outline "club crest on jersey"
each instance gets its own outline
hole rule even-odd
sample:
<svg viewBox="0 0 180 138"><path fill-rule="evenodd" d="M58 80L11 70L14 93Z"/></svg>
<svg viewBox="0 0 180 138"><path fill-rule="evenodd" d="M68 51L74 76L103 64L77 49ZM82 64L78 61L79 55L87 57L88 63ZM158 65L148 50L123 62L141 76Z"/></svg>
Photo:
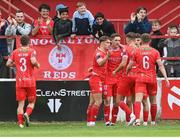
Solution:
<svg viewBox="0 0 180 138"><path fill-rule="evenodd" d="M52 67L57 70L63 70L67 68L72 64L73 58L73 54L70 48L67 46L63 44L61 44L61 47L57 48L59 47L55 47L50 51L49 56L49 62Z"/></svg>

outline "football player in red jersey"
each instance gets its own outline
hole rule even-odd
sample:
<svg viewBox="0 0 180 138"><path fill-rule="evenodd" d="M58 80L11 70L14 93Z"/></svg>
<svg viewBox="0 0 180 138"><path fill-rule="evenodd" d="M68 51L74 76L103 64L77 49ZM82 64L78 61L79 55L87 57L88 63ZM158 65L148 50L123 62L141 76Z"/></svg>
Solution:
<svg viewBox="0 0 180 138"><path fill-rule="evenodd" d="M137 33L133 33L131 32L126 35L127 36L126 39L127 37L126 41L128 45L135 48L136 49L141 46L141 35ZM143 122L144 120L143 125L146 126L147 126L148 117L149 113L148 96L147 92L145 95L144 93L143 102L142 100L143 110ZM134 63L130 73L127 75L130 77L135 77L136 80L137 72L137 68L135 63ZM134 103L134 98L135 98L134 94L135 86L134 86L131 93L133 93L132 99L128 98L129 104L133 105L131 104ZM127 115L126 117L127 119L125 120L129 120ZM130 100L132 101L130 104ZM129 105L128 105L129 107L131 106Z"/></svg>
<svg viewBox="0 0 180 138"><path fill-rule="evenodd" d="M110 38L106 36L101 36L99 40L100 41L100 45L96 50L94 56L93 63L92 74L89 80L90 90L91 88L89 107L88 105L87 114L87 126L95 126L95 122L98 114L99 108L102 102L102 98L104 85L106 74L107 62L109 57L109 53L108 50L111 43Z"/></svg>
<svg viewBox="0 0 180 138"><path fill-rule="evenodd" d="M170 85L166 74L166 71L162 62L161 61L159 52L153 48L149 46L150 41L151 39L149 34L142 34L141 38L142 42L142 46L139 47L139 48L134 55L134 60L135 61L131 60L127 68L127 71L128 73L132 66L134 61L136 62L136 65L138 69L137 73L137 77L135 87L135 97L134 110L136 118L136 122L135 123L138 127L140 124L140 119L141 103L143 99L144 94L147 93L148 93L150 99L151 107L150 111L151 113L151 124L155 126L155 122L157 110L156 96L157 92L157 88L156 71L156 62L158 65L160 70L164 77L166 81L167 86L169 86Z"/></svg>
<svg viewBox="0 0 180 138"><path fill-rule="evenodd" d="M118 88L116 100L116 104L126 113L126 119L127 125L131 124L135 119L135 115L133 114L132 107L132 97L134 93L134 88L136 76L134 74L136 73L134 73L136 69L133 68L133 70L131 75L127 75L126 72L126 68L127 64L121 71L120 70L120 66L119 66L115 69L113 73L116 74L119 70L122 73L121 77L119 77ZM127 45L124 45L124 49L126 49L127 54L128 58L127 63L128 63L133 56L135 49L136 51L135 40L135 34L133 33L128 33L126 36L126 41ZM126 104L124 101L125 97L126 99Z"/></svg>
<svg viewBox="0 0 180 138"><path fill-rule="evenodd" d="M36 58L36 51L33 49L29 47L30 38L27 36L22 36L20 40L22 46L13 51L11 55L6 64L8 67L12 67L15 66L16 68L16 99L18 102L17 115L18 123L19 127L23 128L24 118L25 120L26 126L29 126L29 117L33 111L36 99L36 82L35 78L33 74L34 70L34 66L35 67L39 68L40 66ZM24 108L26 97L28 98L28 103L25 114L24 112Z"/></svg>
<svg viewBox="0 0 180 138"><path fill-rule="evenodd" d="M122 68L126 66L127 61L127 57L128 58L125 50L122 46L120 42L121 38L119 34L115 33L111 35L111 40L112 44L109 50L110 54L110 58L108 60L107 67L107 71L105 84L104 93L104 115L106 126L113 125L116 123L117 116L118 112L118 107L116 104L117 84L119 77L121 77L121 73L119 71L116 76L113 75L113 71L121 64ZM110 124L110 105L111 97L113 97L113 102L111 122Z"/></svg>

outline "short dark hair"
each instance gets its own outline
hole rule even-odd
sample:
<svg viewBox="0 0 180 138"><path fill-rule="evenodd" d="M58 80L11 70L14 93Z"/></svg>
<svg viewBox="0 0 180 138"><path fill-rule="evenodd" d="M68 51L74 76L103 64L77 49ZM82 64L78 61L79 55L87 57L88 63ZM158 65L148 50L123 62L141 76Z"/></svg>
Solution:
<svg viewBox="0 0 180 138"><path fill-rule="evenodd" d="M62 9L58 9L60 15L65 12L69 13L69 12L68 8L60 8Z"/></svg>
<svg viewBox="0 0 180 138"><path fill-rule="evenodd" d="M97 12L95 16L95 20L96 19L100 17L104 19L105 18L103 13L99 12Z"/></svg>
<svg viewBox="0 0 180 138"><path fill-rule="evenodd" d="M22 35L20 39L22 46L27 46L29 44L30 40L29 36L25 35L23 35L23 37Z"/></svg>
<svg viewBox="0 0 180 138"><path fill-rule="evenodd" d="M139 13L140 10L145 10L147 14L147 9L145 7L141 6L142 7L138 7L136 10L136 13Z"/></svg>
<svg viewBox="0 0 180 138"><path fill-rule="evenodd" d="M25 13L23 11L18 9L17 11L16 9L16 13Z"/></svg>
<svg viewBox="0 0 180 138"><path fill-rule="evenodd" d="M136 33L132 32L130 32L126 34L126 38L128 38L132 40L136 38Z"/></svg>
<svg viewBox="0 0 180 138"><path fill-rule="evenodd" d="M45 9L49 11L51 10L49 5L45 4L41 4L39 7L39 11L40 13L42 9Z"/></svg>
<svg viewBox="0 0 180 138"><path fill-rule="evenodd" d="M116 33L114 33L111 35L111 39L114 39L116 37L121 37L120 34Z"/></svg>
<svg viewBox="0 0 180 138"><path fill-rule="evenodd" d="M100 43L106 41L106 40L110 40L110 37L106 36L101 36L99 39Z"/></svg>
<svg viewBox="0 0 180 138"><path fill-rule="evenodd" d="M141 37L142 43L149 43L151 40L150 34L145 33L141 35Z"/></svg>
<svg viewBox="0 0 180 138"><path fill-rule="evenodd" d="M135 38L141 38L141 34L137 33L135 33Z"/></svg>

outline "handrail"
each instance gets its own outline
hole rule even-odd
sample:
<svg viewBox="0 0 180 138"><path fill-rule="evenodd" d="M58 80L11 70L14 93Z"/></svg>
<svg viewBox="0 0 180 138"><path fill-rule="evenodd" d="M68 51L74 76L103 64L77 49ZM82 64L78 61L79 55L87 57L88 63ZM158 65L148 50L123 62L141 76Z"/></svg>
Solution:
<svg viewBox="0 0 180 138"><path fill-rule="evenodd" d="M9 2L5 0L2 0L2 1L10 6L16 10L20 9ZM25 13L24 14L25 16L32 21L34 21L34 19L30 16Z"/></svg>
<svg viewBox="0 0 180 138"><path fill-rule="evenodd" d="M147 15L149 15L153 13L153 12L157 10L161 7L165 5L167 3L171 1L169 0L167 0L163 2L151 10L149 11Z"/></svg>
<svg viewBox="0 0 180 138"><path fill-rule="evenodd" d="M179 36L174 36L162 35L151 35L152 40L153 39L158 38L180 38L180 34Z"/></svg>
<svg viewBox="0 0 180 138"><path fill-rule="evenodd" d="M108 21L115 22L129 22L130 21L130 17L129 19L126 18L122 19L118 18L120 19L107 19ZM151 19L148 20L151 21L156 20L154 19L151 18Z"/></svg>
<svg viewBox="0 0 180 138"><path fill-rule="evenodd" d="M38 8L37 8L33 5L27 1L25 0L20 0L23 2L33 9L37 12L38 12Z"/></svg>
<svg viewBox="0 0 180 138"><path fill-rule="evenodd" d="M180 8L180 4L179 6L175 8L160 18L158 19L161 20L162 20L168 16L172 13L179 9Z"/></svg>
<svg viewBox="0 0 180 138"><path fill-rule="evenodd" d="M125 18L127 19L107 19L108 21L115 22L127 22L131 20L129 19Z"/></svg>
<svg viewBox="0 0 180 138"><path fill-rule="evenodd" d="M180 38L180 35L176 36L172 36L162 35L151 35L152 40L153 39L158 38ZM53 38L53 36L51 35L38 35L36 36L30 36L30 38L38 38L42 39L45 38ZM78 36L77 36L73 39L78 39L79 38L83 39L88 38L93 38L95 37L91 37L88 35L80 35ZM15 35L11 36L8 36L0 35L0 39L3 38L13 38L20 37Z"/></svg>
<svg viewBox="0 0 180 138"><path fill-rule="evenodd" d="M173 60L171 61L176 60L180 60L180 57L161 57L162 60Z"/></svg>

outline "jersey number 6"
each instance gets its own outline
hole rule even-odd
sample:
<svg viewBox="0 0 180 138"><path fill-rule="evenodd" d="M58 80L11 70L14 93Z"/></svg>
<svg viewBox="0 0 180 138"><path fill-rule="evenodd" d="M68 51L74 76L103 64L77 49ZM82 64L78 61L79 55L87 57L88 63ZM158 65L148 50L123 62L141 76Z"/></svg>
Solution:
<svg viewBox="0 0 180 138"><path fill-rule="evenodd" d="M149 57L147 56L143 56L143 68L145 69L149 69Z"/></svg>

